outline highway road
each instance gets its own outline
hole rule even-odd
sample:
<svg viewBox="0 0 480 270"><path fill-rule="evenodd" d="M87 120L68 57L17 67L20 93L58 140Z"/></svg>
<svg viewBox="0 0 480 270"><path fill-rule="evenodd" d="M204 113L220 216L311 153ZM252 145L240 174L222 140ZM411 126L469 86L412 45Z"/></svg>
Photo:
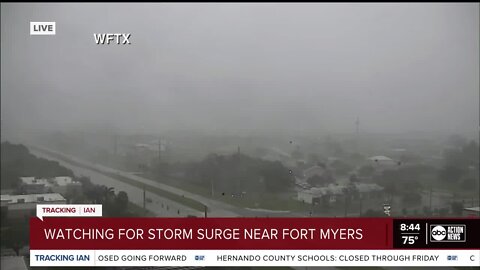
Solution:
<svg viewBox="0 0 480 270"><path fill-rule="evenodd" d="M129 200L133 203L139 206L143 206L143 189L137 187L123 182L86 168L76 166L59 159L53 157L42 152L30 149L31 153L36 156L51 160L58 161L63 166L69 169L71 169L76 176L84 176L89 177L92 183L114 188L115 192L124 191L128 194ZM174 217L192 215L199 216L203 216L204 213L177 203L166 198L161 197L151 192L146 191L146 198L150 198L151 202L146 202L146 208L157 216L162 217Z"/></svg>
<svg viewBox="0 0 480 270"><path fill-rule="evenodd" d="M200 202L208 207L208 217L236 217L241 216L245 217L280 216L300 216L300 213L291 213L283 211L265 211L257 209L244 209L219 201L186 191L127 172L121 171L87 161L79 158L42 147L29 145L29 148L32 154L43 158L57 161L63 166L72 170L76 176L85 176L90 178L93 183L115 188L116 191L124 191L128 194L130 201L140 206L143 206L143 189L134 186L103 174L101 172L120 175L143 184L151 186ZM192 215L200 217L204 215L204 213L155 194L147 191L146 196L153 201L146 203L146 208L159 216L174 217ZM62 160L48 153L49 152L63 156ZM72 161L82 165L77 166L65 161ZM95 168L95 170L87 168Z"/></svg>

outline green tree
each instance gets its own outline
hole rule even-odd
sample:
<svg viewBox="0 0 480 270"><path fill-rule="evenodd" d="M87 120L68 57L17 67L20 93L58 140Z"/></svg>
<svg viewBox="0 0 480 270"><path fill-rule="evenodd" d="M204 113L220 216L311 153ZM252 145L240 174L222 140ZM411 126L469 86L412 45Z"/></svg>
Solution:
<svg viewBox="0 0 480 270"><path fill-rule="evenodd" d="M112 187L102 186L102 202L110 203L114 201L115 195L114 188Z"/></svg>
<svg viewBox="0 0 480 270"><path fill-rule="evenodd" d="M59 176L68 176L73 177L73 172L67 168L63 167L57 162L39 158L31 154L27 148L23 145L17 145L6 142L1 143L1 175L0 180L1 184L1 188L17 188L19 183L19 177L26 176L44 177L47 178Z"/></svg>
<svg viewBox="0 0 480 270"><path fill-rule="evenodd" d="M463 202L460 202L456 201L451 203L451 208L453 215L457 216L458 217L462 216L462 211L463 213L464 206Z"/></svg>
<svg viewBox="0 0 480 270"><path fill-rule="evenodd" d="M478 190L478 179L472 178L465 178L461 183L461 185L462 189L467 190Z"/></svg>
<svg viewBox="0 0 480 270"><path fill-rule="evenodd" d="M297 146L294 151L293 150L291 154L292 158L297 159L303 159L304 157L304 153L299 149L301 148Z"/></svg>
<svg viewBox="0 0 480 270"><path fill-rule="evenodd" d="M113 211L116 216L121 216L126 214L127 212L129 201L127 193L123 191L121 191L116 195L115 200L115 202Z"/></svg>
<svg viewBox="0 0 480 270"><path fill-rule="evenodd" d="M273 162L267 162L269 161L263 163L260 169L260 175L264 177L267 191L273 192L284 191L292 187L294 183L294 179L287 168L285 168L279 161Z"/></svg>
<svg viewBox="0 0 480 270"><path fill-rule="evenodd" d="M332 168L334 168L336 174L341 175L346 175L352 171L353 170L353 166L345 162L340 160L335 160L331 165Z"/></svg>
<svg viewBox="0 0 480 270"><path fill-rule="evenodd" d="M318 154L314 153L310 153L308 156L307 160L309 164L316 164L320 163L324 161L324 158L320 157Z"/></svg>
<svg viewBox="0 0 480 270"><path fill-rule="evenodd" d="M407 192L403 193L402 200L404 204L404 205L411 206L417 205L421 203L422 201L422 196L421 194L417 192L411 191L412 192Z"/></svg>
<svg viewBox="0 0 480 270"><path fill-rule="evenodd" d="M467 143L467 139L463 136L458 134L452 134L447 140L447 144L448 144L455 147L461 147Z"/></svg>
<svg viewBox="0 0 480 270"><path fill-rule="evenodd" d="M307 179L307 183L311 185L312 186L325 186L329 184L334 182L333 178L326 175L324 176L317 175L313 175L313 176Z"/></svg>
<svg viewBox="0 0 480 270"><path fill-rule="evenodd" d="M358 170L360 176L367 177L372 176L375 170L373 166L369 165L365 165L361 167L360 166L359 172Z"/></svg>
<svg viewBox="0 0 480 270"><path fill-rule="evenodd" d="M383 211L378 210L368 209L368 210L364 212L362 216L365 217L384 217L386 216Z"/></svg>
<svg viewBox="0 0 480 270"><path fill-rule="evenodd" d="M432 214L432 212L428 206L424 206L423 208L423 212L425 216L431 216Z"/></svg>
<svg viewBox="0 0 480 270"><path fill-rule="evenodd" d="M254 158L241 154L226 156L217 155L213 154L208 156L200 162L196 163L190 165L187 171L187 177L193 180L195 184L205 187L212 188L217 191L217 194L226 194L237 193L245 191L256 193L266 190L270 192L277 192L287 190L293 186L294 180L288 169L279 162L266 161Z"/></svg>
<svg viewBox="0 0 480 270"><path fill-rule="evenodd" d="M158 177L161 177L168 176L168 175L170 171L170 167L168 163L166 162L157 162L153 167L153 174Z"/></svg>
<svg viewBox="0 0 480 270"><path fill-rule="evenodd" d="M351 183L355 183L359 182L359 180L356 174L351 174L349 178L349 182Z"/></svg>
<svg viewBox="0 0 480 270"><path fill-rule="evenodd" d="M439 216L442 217L446 217L448 215L449 211L449 209L447 208L440 208L439 211Z"/></svg>
<svg viewBox="0 0 480 270"><path fill-rule="evenodd" d="M439 172L439 179L445 182L455 183L459 181L465 174L465 170L457 166L453 165L446 165L446 166L442 168Z"/></svg>

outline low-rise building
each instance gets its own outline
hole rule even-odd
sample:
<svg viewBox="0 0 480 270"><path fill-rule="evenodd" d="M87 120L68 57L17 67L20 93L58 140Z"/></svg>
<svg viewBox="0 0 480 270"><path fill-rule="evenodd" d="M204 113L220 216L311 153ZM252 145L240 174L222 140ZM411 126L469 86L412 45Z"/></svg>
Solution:
<svg viewBox="0 0 480 270"><path fill-rule="evenodd" d="M313 204L317 202L321 202L334 203L340 200L344 197L347 192L351 191L355 198L360 199L366 199L373 198L381 196L383 188L376 184L356 183L351 185L339 185L331 184L327 186L323 187L314 187L307 190L302 190L297 193L297 198L298 200L306 203ZM353 187L353 191L351 190Z"/></svg>
<svg viewBox="0 0 480 270"><path fill-rule="evenodd" d="M75 180L70 177L66 176L61 176L53 178L53 182L51 186L50 185L51 192L55 193L59 193L65 196L71 192L75 192L80 191L80 190L82 186L80 182Z"/></svg>
<svg viewBox="0 0 480 270"><path fill-rule="evenodd" d="M44 178L28 177L20 177L21 182L21 186L22 192L26 193L27 194L32 194L45 193L47 190L47 185L50 185L49 184L48 180Z"/></svg>
<svg viewBox="0 0 480 270"><path fill-rule="evenodd" d="M302 171L293 170L295 177L296 190L299 191L309 189L313 187L323 187L333 183L334 182L334 178L332 173L326 166L314 165Z"/></svg>
<svg viewBox="0 0 480 270"><path fill-rule="evenodd" d="M68 176L58 176L60 177L47 178L25 177L20 177L21 183L21 188L24 193L29 194L52 193L59 193L65 196L70 192L74 192L81 189L81 183Z"/></svg>
<svg viewBox="0 0 480 270"><path fill-rule="evenodd" d="M384 188L377 184L373 183L357 183L356 182L355 187L358 192L359 197L360 199L364 199L377 198L382 197Z"/></svg>
<svg viewBox="0 0 480 270"><path fill-rule="evenodd" d="M307 203L312 204L317 202L324 201L331 203L336 202L340 197L344 195L344 191L343 190L344 186L340 186L331 184L331 185L324 187L313 187L307 190L303 190L298 192L297 197L298 200Z"/></svg>
<svg viewBox="0 0 480 270"><path fill-rule="evenodd" d="M373 156L368 158L368 160L371 162L369 163L375 167L389 167L398 165L398 162L390 158L385 156L380 155L378 156Z"/></svg>
<svg viewBox="0 0 480 270"><path fill-rule="evenodd" d="M37 204L65 204L66 200L61 194L57 193L45 193L43 194L38 194L16 195L1 195L0 198L1 203L2 211L6 211L6 218L16 220L21 219L28 218L35 215L36 207Z"/></svg>

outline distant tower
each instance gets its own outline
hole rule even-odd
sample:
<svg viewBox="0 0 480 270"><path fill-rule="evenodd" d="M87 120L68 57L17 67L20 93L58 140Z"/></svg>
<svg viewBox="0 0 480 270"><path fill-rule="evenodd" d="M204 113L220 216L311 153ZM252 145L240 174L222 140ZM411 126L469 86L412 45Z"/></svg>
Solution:
<svg viewBox="0 0 480 270"><path fill-rule="evenodd" d="M240 146L238 146L237 149L237 154L240 154Z"/></svg>

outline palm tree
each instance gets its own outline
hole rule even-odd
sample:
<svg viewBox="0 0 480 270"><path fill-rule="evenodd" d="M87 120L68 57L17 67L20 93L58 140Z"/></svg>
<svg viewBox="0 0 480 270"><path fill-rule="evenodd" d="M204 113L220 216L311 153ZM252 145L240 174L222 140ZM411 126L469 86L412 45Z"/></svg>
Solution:
<svg viewBox="0 0 480 270"><path fill-rule="evenodd" d="M110 187L102 186L102 201L104 202L111 203L115 197L114 187Z"/></svg>
<svg viewBox="0 0 480 270"><path fill-rule="evenodd" d="M129 201L127 193L123 191L120 191L115 198L115 202L113 206L114 213L119 216L123 213L126 213L127 211L128 203Z"/></svg>

